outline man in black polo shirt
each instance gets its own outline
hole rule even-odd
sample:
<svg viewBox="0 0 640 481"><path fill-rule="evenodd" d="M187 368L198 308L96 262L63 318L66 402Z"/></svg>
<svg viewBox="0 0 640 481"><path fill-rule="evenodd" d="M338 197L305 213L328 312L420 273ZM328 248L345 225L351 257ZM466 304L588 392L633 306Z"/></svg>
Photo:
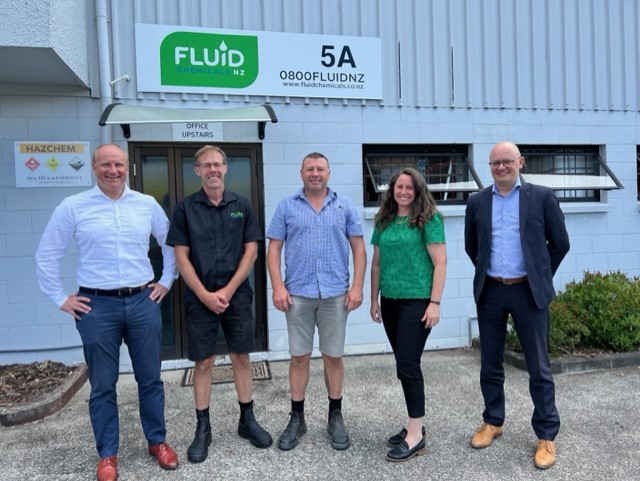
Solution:
<svg viewBox="0 0 640 481"><path fill-rule="evenodd" d="M218 146L206 145L195 154L195 172L202 180L202 189L179 202L175 210L166 243L174 247L178 268L188 288L184 297L187 321L189 359L195 361L194 388L197 422L195 437L188 450L188 460L195 463L206 460L211 439L209 412L212 370L215 359L218 327L222 326L233 366L234 380L241 411L238 432L241 437L246 438L256 447L267 448L272 444L272 437L256 421L253 411L252 386L252 371L248 353L253 347L252 289L247 279L257 258L258 243L263 237L249 201L243 197L225 190L224 180L227 169L226 155Z"/></svg>

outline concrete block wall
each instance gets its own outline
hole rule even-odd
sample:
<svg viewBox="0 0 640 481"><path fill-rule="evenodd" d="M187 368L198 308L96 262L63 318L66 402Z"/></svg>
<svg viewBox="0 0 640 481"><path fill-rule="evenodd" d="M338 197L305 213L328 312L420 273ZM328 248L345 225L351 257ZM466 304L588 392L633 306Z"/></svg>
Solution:
<svg viewBox="0 0 640 481"><path fill-rule="evenodd" d="M315 149L325 153L331 161L330 187L348 196L361 208L369 264L372 253L370 240L376 208L363 208L361 157L363 143L461 143L470 145L470 156L485 186L492 182L487 162L491 147L501 139L523 144L598 144L605 146L605 160L626 188L603 193L601 203L562 203L571 240L572 248L554 279L556 290L562 290L568 282L582 278L583 272L621 270L632 276L640 274L639 263L640 217L637 200L636 147L639 141L639 117L636 113L563 111L524 111L379 107L348 107L333 105L276 105L279 123L271 126L264 146L266 223L270 220L278 200L301 185L298 171L303 155ZM441 321L429 338L427 348L434 349L467 346L474 328L475 310L472 293L473 268L464 250L464 206L443 206L447 242L448 266ZM369 315L369 272L367 270L364 305L349 315L346 352L352 354L390 351L383 329L371 321ZM269 321L270 357L286 358L287 336L284 315L269 305ZM317 122L332 124L323 126Z"/></svg>
<svg viewBox="0 0 640 481"><path fill-rule="evenodd" d="M485 186L492 182L486 160L493 143L506 139L525 144L600 144L607 163L626 188L603 193L601 203L562 203L573 247L554 279L558 291L572 280L581 278L584 270L622 270L631 276L640 275L640 216L637 199L636 150L640 134L639 115L632 112L544 111L473 109L444 109L375 106L296 100L274 104L279 123L268 125L263 143L265 220L267 228L278 201L301 186L299 171L303 156L312 151L321 151L331 160L331 188L352 199L362 217L369 262L372 254L370 240L376 208L363 207L362 143L458 143L470 145L470 156ZM51 304L37 286L33 257L39 238L54 208L65 197L81 189L15 189L14 142L18 140L89 140L95 149L102 137L97 121L101 112L99 101L83 97L63 97L0 95L0 363L30 361L48 358L67 362L82 361L80 341L72 321ZM468 345L476 311L471 292L472 267L463 249L464 206L443 206L448 252L448 272L442 307L443 318L428 340L428 348L437 349ZM349 316L347 335L347 354L389 352L390 348L382 327L372 322L369 315L369 273L367 269L363 305ZM289 358L285 316L272 307L270 284L267 293L269 352L260 355L273 360ZM256 125L225 125L225 142L256 142ZM132 140L169 140L170 126L134 126ZM63 271L69 291L75 287L75 261L73 249L63 261ZM126 147L119 128L113 127L114 139ZM184 107L199 108L196 101Z"/></svg>
<svg viewBox="0 0 640 481"><path fill-rule="evenodd" d="M101 132L97 122L101 111L99 101L84 97L9 95L0 95L0 363L30 362L48 359L69 363L83 361L80 339L72 319L57 309L41 291L36 278L34 256L42 233L54 209L64 197L80 191L85 188L15 188L14 141L90 141L93 148L99 144ZM69 293L75 288L76 261L72 246L60 265L64 280Z"/></svg>

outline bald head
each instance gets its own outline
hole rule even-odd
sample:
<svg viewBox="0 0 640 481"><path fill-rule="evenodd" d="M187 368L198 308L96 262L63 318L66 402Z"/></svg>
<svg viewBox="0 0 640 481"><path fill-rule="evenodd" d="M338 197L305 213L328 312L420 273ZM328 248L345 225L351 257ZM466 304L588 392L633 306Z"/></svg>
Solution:
<svg viewBox="0 0 640 481"><path fill-rule="evenodd" d="M516 144L508 141L501 141L494 145L489 158L493 158L493 154L497 151L510 156L510 158L520 158L521 156L519 149Z"/></svg>

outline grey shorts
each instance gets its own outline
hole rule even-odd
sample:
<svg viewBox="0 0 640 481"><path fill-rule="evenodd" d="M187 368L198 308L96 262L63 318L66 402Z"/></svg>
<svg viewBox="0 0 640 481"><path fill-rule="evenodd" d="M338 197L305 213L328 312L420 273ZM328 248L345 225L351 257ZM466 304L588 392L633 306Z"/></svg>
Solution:
<svg viewBox="0 0 640 481"><path fill-rule="evenodd" d="M319 344L319 349L321 353L331 357L342 357L344 353L346 326L348 311L345 305L345 295L324 299L308 298L297 296L291 296L293 303L286 312L289 346L289 355L294 356L301 356L312 353L315 327L318 326Z"/></svg>

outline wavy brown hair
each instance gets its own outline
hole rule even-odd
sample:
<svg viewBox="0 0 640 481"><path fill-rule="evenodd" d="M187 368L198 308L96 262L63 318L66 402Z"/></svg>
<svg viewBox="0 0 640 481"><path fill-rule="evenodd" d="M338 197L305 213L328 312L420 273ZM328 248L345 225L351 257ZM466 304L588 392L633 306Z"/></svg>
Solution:
<svg viewBox="0 0 640 481"><path fill-rule="evenodd" d="M398 211L398 205L394 197L394 190L399 176L404 175L410 176L414 187L415 197L411 206L411 211L409 221L409 225L413 227L423 228L425 223L431 220L438 211L436 205L434 197L430 191L423 175L414 168L402 168L391 177L387 191L384 195L380 209L375 217L375 226L381 231L385 229L397 215Z"/></svg>

